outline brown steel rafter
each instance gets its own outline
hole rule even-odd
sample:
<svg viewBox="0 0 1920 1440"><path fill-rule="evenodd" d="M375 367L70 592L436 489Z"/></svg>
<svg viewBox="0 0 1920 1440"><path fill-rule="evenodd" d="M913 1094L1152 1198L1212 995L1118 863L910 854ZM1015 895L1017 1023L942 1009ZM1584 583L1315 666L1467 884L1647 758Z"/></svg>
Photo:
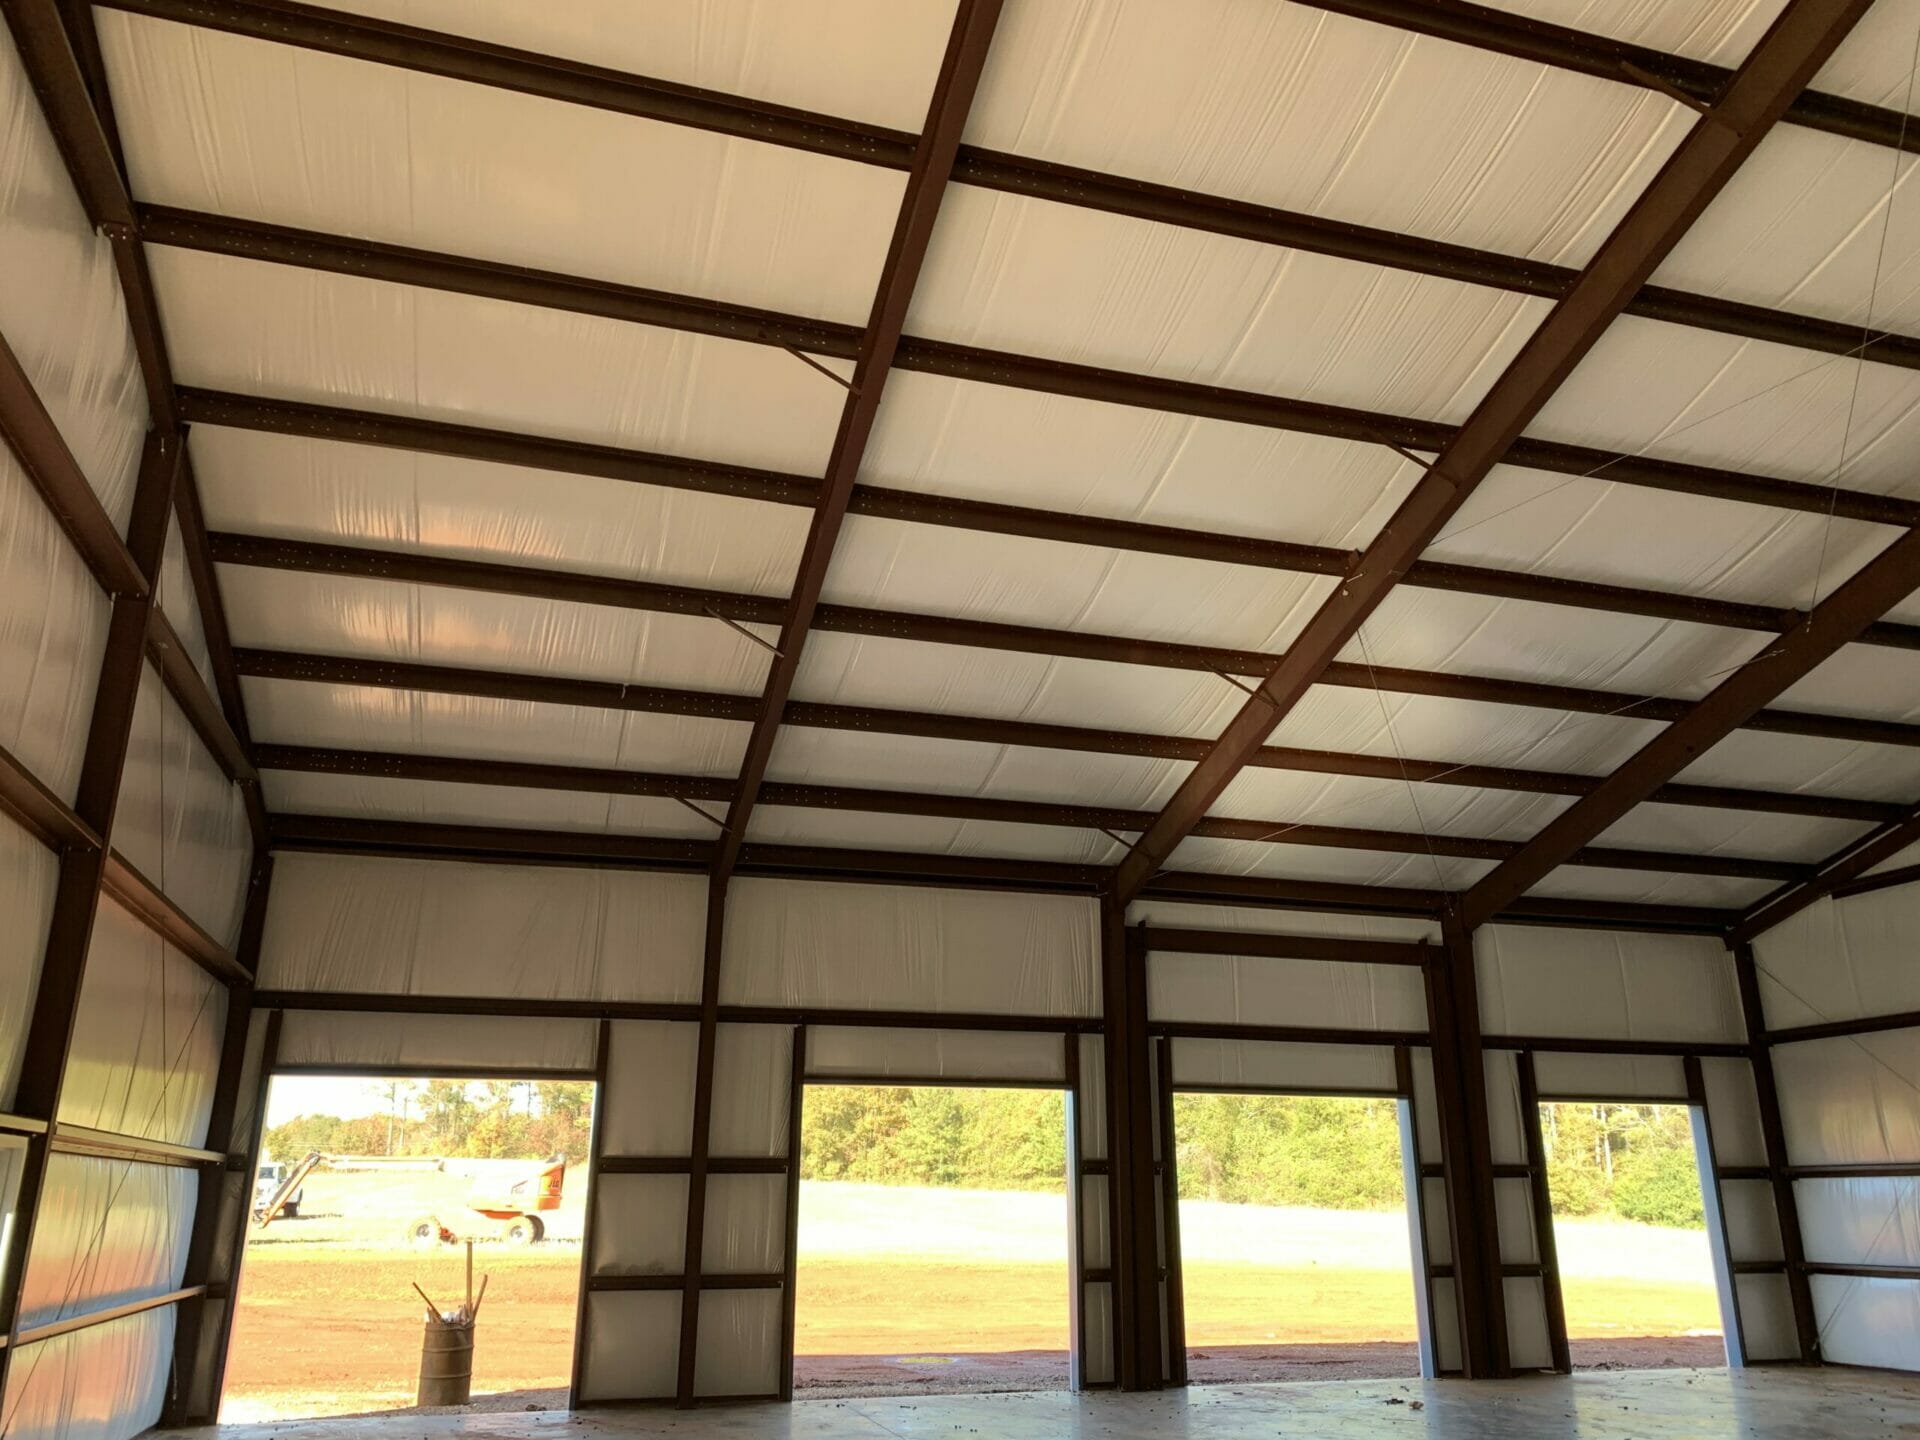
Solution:
<svg viewBox="0 0 1920 1440"><path fill-rule="evenodd" d="M1114 890L1123 901L1134 895L1208 810L1278 724L1332 664L1435 535L1497 463L1722 188L1867 9L1869 0L1797 0L1783 11L1703 118L1696 122L1639 199L1416 484L1345 580L1309 623L1128 855L1115 869Z"/></svg>
<svg viewBox="0 0 1920 1440"><path fill-rule="evenodd" d="M692 1159L689 1171L677 1393L682 1406L695 1399L701 1278L719 994L727 893L740 853L874 423L972 103L1000 14L1002 0L960 0L922 131L916 141L902 202L855 363L839 426L814 508L792 595L781 619L780 634L732 798L727 825L715 841L709 879L700 1027L696 1064Z"/></svg>

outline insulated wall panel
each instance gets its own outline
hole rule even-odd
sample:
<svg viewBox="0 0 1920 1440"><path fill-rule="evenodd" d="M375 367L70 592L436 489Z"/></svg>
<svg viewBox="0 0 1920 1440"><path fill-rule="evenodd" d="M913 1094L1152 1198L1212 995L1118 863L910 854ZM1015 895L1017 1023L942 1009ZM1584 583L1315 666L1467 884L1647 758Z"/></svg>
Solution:
<svg viewBox="0 0 1920 1440"><path fill-rule="evenodd" d="M103 898L96 918L61 1096L59 1120L69 1124L195 1147L203 1143L219 1064L228 1000L226 988L115 902Z"/></svg>
<svg viewBox="0 0 1920 1440"><path fill-rule="evenodd" d="M1790 1160L1796 1165L1920 1162L1920 1028L1795 1043L1773 1047L1773 1057Z"/></svg>
<svg viewBox="0 0 1920 1440"><path fill-rule="evenodd" d="M722 1003L880 1010L1086 1016L1098 1011L1098 909L1093 899L747 878L731 885L721 984Z"/></svg>
<svg viewBox="0 0 1920 1440"><path fill-rule="evenodd" d="M0 444L0 743L45 785L70 802L75 798L110 615L110 603L9 448Z"/></svg>
<svg viewBox="0 0 1920 1440"><path fill-rule="evenodd" d="M1288 1042L1203 1040L1176 1038L1172 1044L1175 1088L1239 1089L1303 1093L1353 1093L1392 1094L1397 1086L1392 1048L1341 1044L1307 1044Z"/></svg>
<svg viewBox="0 0 1920 1440"><path fill-rule="evenodd" d="M58 861L54 853L4 814L0 814L0 912L9 918L0 929L0 1110L10 1108L18 1080L52 913L58 876Z"/></svg>
<svg viewBox="0 0 1920 1440"><path fill-rule="evenodd" d="M1424 1031L1427 1023L1423 978L1419 967L1306 960L1186 954L1154 950L1148 962L1148 1007L1151 1020L1309 1026L1396 1031Z"/></svg>
<svg viewBox="0 0 1920 1440"><path fill-rule="evenodd" d="M143 668L112 838L116 850L218 940L231 945L237 938L253 842L241 790L228 779L150 663Z"/></svg>
<svg viewBox="0 0 1920 1440"><path fill-rule="evenodd" d="M332 1066L448 1076L505 1069L564 1072L590 1077L594 1070L595 1027L591 1020L492 1016L376 1014L315 1011L287 1011L283 1021L277 1065L322 1070Z"/></svg>
<svg viewBox="0 0 1920 1440"><path fill-rule="evenodd" d="M698 1000L706 885L702 878L657 873L301 854L277 857L261 960L261 985L284 989L532 999L591 999L686 1002Z"/></svg>
<svg viewBox="0 0 1920 1440"><path fill-rule="evenodd" d="M682 1294L676 1291L592 1292L587 1298L585 1321L585 1360L580 1399L590 1402L671 1398L675 1391Z"/></svg>
<svg viewBox="0 0 1920 1440"><path fill-rule="evenodd" d="M9 1423L8 1435L23 1440L126 1440L158 1423L174 1354L175 1306L154 1309L23 1347L12 1359L6 1392L0 1399Z"/></svg>
<svg viewBox="0 0 1920 1440"><path fill-rule="evenodd" d="M1754 938L1753 950L1769 1029L1920 1010L1920 964L1916 964L1915 936L1920 933L1920 883L1892 886L1841 899L1825 897Z"/></svg>
<svg viewBox="0 0 1920 1440"><path fill-rule="evenodd" d="M1022 1032L903 1029L876 1027L809 1026L807 1033L807 1071L810 1078L829 1080L835 1077L884 1078L906 1084L918 1080L963 1085L971 1081L1031 1080L1064 1081L1066 1046L1080 1043L1078 1037Z"/></svg>
<svg viewBox="0 0 1920 1440"><path fill-rule="evenodd" d="M1474 932L1482 1025L1487 1034L1544 1035L1622 1040L1745 1041L1731 960L1721 942L1712 938L1519 926L1489 925Z"/></svg>
<svg viewBox="0 0 1920 1440"><path fill-rule="evenodd" d="M187 1168L60 1153L49 1160L43 1201L21 1295L21 1324L27 1328L98 1311L180 1287L197 1195L197 1176Z"/></svg>
<svg viewBox="0 0 1920 1440"><path fill-rule="evenodd" d="M1815 1315L1822 1339L1822 1355L1827 1361L1889 1369L1912 1370L1919 1368L1912 1339L1920 1333L1920 1280L1849 1276L1816 1275L1811 1277Z"/></svg>
<svg viewBox="0 0 1920 1440"><path fill-rule="evenodd" d="M771 1397L779 1390L782 1322L782 1297L779 1289L758 1290L709 1290L700 1295L700 1320L694 1382L694 1396L701 1398L738 1397Z"/></svg>
<svg viewBox="0 0 1920 1440"><path fill-rule="evenodd" d="M791 1069L792 1028L785 1026L722 1024L717 1028L712 1106L708 1143L711 1155L728 1156L778 1157L788 1153L788 1105Z"/></svg>
<svg viewBox="0 0 1920 1440"><path fill-rule="evenodd" d="M685 1248L688 1176L601 1173L595 1175L593 1200L595 1216L589 1275L680 1275Z"/></svg>
<svg viewBox="0 0 1920 1440"><path fill-rule="evenodd" d="M691 1154L695 1071L699 1033L695 1024L648 1021L615 1021L612 1026L605 1097L599 1117L601 1153L605 1156L648 1156L684 1158Z"/></svg>
<svg viewBox="0 0 1920 1440"><path fill-rule="evenodd" d="M10 35L0 35L0 274L32 280L0 287L0 331L117 529L125 530L149 413L108 237L96 233L71 184L61 154Z"/></svg>

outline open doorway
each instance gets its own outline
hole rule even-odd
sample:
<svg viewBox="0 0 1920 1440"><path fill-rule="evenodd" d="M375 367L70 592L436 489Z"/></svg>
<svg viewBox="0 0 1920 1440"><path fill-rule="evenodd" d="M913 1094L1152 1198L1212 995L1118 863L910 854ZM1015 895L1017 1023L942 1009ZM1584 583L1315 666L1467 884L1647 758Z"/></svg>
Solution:
<svg viewBox="0 0 1920 1440"><path fill-rule="evenodd" d="M1070 1385L1069 1216L1066 1194L1067 1112L1065 1092L1057 1089L809 1083L803 1095L794 1360L795 1394L813 1397L1065 1389Z"/></svg>
<svg viewBox="0 0 1920 1440"><path fill-rule="evenodd" d="M426 1308L415 1285L443 1312L465 1304L470 1239L474 1282L486 1286L475 1316L471 1360L473 1410L563 1409L572 1365L595 1086L591 1080L300 1075L276 1075L269 1092L219 1419L226 1423L405 1410L416 1406Z"/></svg>
<svg viewBox="0 0 1920 1440"><path fill-rule="evenodd" d="M1698 1145L1692 1109L1684 1104L1548 1101L1540 1105L1540 1125L1570 1358L1575 1369L1630 1369L1717 1366L1726 1363L1719 1292L1703 1197Z"/></svg>
<svg viewBox="0 0 1920 1440"><path fill-rule="evenodd" d="M1403 1102L1387 1097L1175 1092L1172 1105L1179 1198L1179 1243L1188 1379L1196 1383L1371 1377L1417 1377L1420 1373L1419 1336L1403 1169Z"/></svg>

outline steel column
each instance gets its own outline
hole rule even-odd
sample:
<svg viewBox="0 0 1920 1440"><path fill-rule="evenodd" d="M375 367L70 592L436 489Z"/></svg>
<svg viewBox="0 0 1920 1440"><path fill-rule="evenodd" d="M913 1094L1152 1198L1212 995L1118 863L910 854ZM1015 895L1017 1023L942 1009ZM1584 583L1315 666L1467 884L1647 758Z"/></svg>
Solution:
<svg viewBox="0 0 1920 1440"><path fill-rule="evenodd" d="M1730 942L1730 946L1748 1042L1769 1179L1774 1200L1800 1360L1820 1363L1819 1332L1805 1265L1804 1244L1771 1051L1772 1039L1766 1022L1756 961L1749 941Z"/></svg>
<svg viewBox="0 0 1920 1440"><path fill-rule="evenodd" d="M1109 1244L1116 1387L1125 1390L1158 1389L1164 1382L1159 1294L1159 1251L1152 1135L1154 1105L1146 1013L1145 951L1125 928L1123 908L1109 896L1101 901L1104 1062L1108 1135Z"/></svg>
<svg viewBox="0 0 1920 1440"><path fill-rule="evenodd" d="M1470 933L1451 913L1443 919L1443 944L1425 971L1430 1038L1440 1130L1463 1376L1467 1378L1496 1378L1510 1374L1504 1296L1495 1205L1484 1054L1481 1039L1475 966Z"/></svg>

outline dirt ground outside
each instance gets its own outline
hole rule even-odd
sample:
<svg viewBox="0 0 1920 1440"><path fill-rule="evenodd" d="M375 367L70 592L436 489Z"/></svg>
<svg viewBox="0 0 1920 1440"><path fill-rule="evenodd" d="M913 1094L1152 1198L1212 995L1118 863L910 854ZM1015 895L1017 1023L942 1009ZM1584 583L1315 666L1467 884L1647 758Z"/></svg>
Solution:
<svg viewBox="0 0 1920 1440"><path fill-rule="evenodd" d="M797 1376L815 1394L1056 1387L1066 1384L1067 1322L1064 1197L808 1183L803 1185ZM301 1217L254 1232L248 1244L222 1420L239 1421L391 1410L413 1403L422 1309L408 1282L447 1304L461 1291L462 1253L411 1250L402 1236L406 1221L426 1211L484 1234L488 1223L463 1211L469 1181L457 1175L318 1172L309 1183ZM1405 1225L1402 1216L1184 1203L1182 1209L1190 1362L1195 1381L1409 1375L1417 1369ZM1577 1364L1720 1364L1718 1306L1701 1234L1613 1222L1569 1221L1557 1228ZM476 1246L475 1270L492 1276L475 1338L476 1409L564 1406L579 1284L584 1176L571 1176L548 1242L519 1250L490 1239Z"/></svg>

